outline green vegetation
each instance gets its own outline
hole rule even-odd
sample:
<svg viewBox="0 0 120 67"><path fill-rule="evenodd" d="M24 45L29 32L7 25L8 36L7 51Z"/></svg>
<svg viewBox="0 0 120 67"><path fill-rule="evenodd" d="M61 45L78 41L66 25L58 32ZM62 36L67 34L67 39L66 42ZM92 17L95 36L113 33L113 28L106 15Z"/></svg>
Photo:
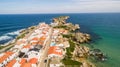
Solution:
<svg viewBox="0 0 120 67"><path fill-rule="evenodd" d="M66 54L68 58L71 58L72 57L72 53L70 52L73 52L75 48L75 43L73 41L69 40L70 46L71 47L66 48Z"/></svg>
<svg viewBox="0 0 120 67"><path fill-rule="evenodd" d="M2 49L7 46L0 46L0 49Z"/></svg>
<svg viewBox="0 0 120 67"><path fill-rule="evenodd" d="M35 26L31 26L30 29L33 29L31 30L35 29Z"/></svg>
<svg viewBox="0 0 120 67"><path fill-rule="evenodd" d="M21 35L16 38L17 39L19 39L25 37L25 34L27 33L22 33Z"/></svg>
<svg viewBox="0 0 120 67"><path fill-rule="evenodd" d="M72 37L72 34L63 34L62 36L65 38L69 38Z"/></svg>
<svg viewBox="0 0 120 67"><path fill-rule="evenodd" d="M68 65L82 65L82 63L80 62L68 59L63 59L62 62L63 64Z"/></svg>
<svg viewBox="0 0 120 67"><path fill-rule="evenodd" d="M81 58L81 55L83 59L83 57L87 58L88 55L86 51L87 51L87 47L86 49L81 46L85 46L86 45L81 45L81 43L88 43L90 39L90 35L88 34L79 32L80 26L79 28L79 24L73 24L69 22L70 23L66 23L66 20L70 17L68 16L59 16L61 17L53 18L53 22L56 24L52 25L55 27L53 28L58 28L67 30L69 33L67 34L62 34L63 38L65 38L69 41L70 47L67 47L66 50L66 54L63 60L62 59L62 63L66 66L64 67L80 67L82 64L78 57L80 56Z"/></svg>
<svg viewBox="0 0 120 67"><path fill-rule="evenodd" d="M66 29L68 27L65 25L60 25L58 26L53 27L56 28L62 28Z"/></svg>
<svg viewBox="0 0 120 67"><path fill-rule="evenodd" d="M18 39L25 37L26 33L27 34L34 29L35 29L35 26L32 26L22 31L20 35L15 38Z"/></svg>
<svg viewBox="0 0 120 67"><path fill-rule="evenodd" d="M75 43L71 40L69 40L70 46L69 48L71 52L73 52L75 47Z"/></svg>
<svg viewBox="0 0 120 67"><path fill-rule="evenodd" d="M60 17L56 17L56 19L66 19L70 17L68 16L58 16Z"/></svg>
<svg viewBox="0 0 120 67"><path fill-rule="evenodd" d="M13 47L15 46L13 45L4 50L6 51L12 48Z"/></svg>

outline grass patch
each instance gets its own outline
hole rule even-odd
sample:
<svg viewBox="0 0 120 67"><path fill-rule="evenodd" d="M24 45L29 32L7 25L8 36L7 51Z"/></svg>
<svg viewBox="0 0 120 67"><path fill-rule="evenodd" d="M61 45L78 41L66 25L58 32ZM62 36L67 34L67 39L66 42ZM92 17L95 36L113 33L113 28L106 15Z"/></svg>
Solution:
<svg viewBox="0 0 120 67"><path fill-rule="evenodd" d="M68 58L71 58L72 56L72 52L74 51L75 47L75 43L74 43L70 40L69 39L70 47L66 48L66 54Z"/></svg>
<svg viewBox="0 0 120 67"><path fill-rule="evenodd" d="M65 38L69 38L72 37L72 34L63 34L62 36Z"/></svg>
<svg viewBox="0 0 120 67"><path fill-rule="evenodd" d="M68 65L82 65L82 63L80 62L69 59L63 59L62 62L63 64Z"/></svg>
<svg viewBox="0 0 120 67"><path fill-rule="evenodd" d="M5 47L7 46L0 46L0 50L4 48Z"/></svg>
<svg viewBox="0 0 120 67"><path fill-rule="evenodd" d="M15 47L13 46L15 45L11 46L4 51L6 51L12 48L13 47Z"/></svg>
<svg viewBox="0 0 120 67"><path fill-rule="evenodd" d="M24 33L22 34L15 39L19 39L25 37L25 34L27 33Z"/></svg>
<svg viewBox="0 0 120 67"><path fill-rule="evenodd" d="M71 52L73 52L75 47L75 43L73 41L69 40L70 46L69 48Z"/></svg>
<svg viewBox="0 0 120 67"><path fill-rule="evenodd" d="M64 25L59 25L61 26L56 26L52 28L62 28L66 29L68 27Z"/></svg>

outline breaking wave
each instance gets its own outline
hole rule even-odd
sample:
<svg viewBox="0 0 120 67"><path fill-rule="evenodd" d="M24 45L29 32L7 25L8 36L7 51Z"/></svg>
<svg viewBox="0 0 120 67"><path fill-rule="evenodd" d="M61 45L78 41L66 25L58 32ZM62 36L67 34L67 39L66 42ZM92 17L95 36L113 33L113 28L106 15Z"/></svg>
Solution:
<svg viewBox="0 0 120 67"><path fill-rule="evenodd" d="M0 44L4 44L9 42L13 40L13 38L14 40L16 36L18 36L23 29L19 30L7 33L2 36L0 36Z"/></svg>
<svg viewBox="0 0 120 67"><path fill-rule="evenodd" d="M8 35L19 35L19 34L21 30L18 30L16 31L5 34Z"/></svg>
<svg viewBox="0 0 120 67"><path fill-rule="evenodd" d="M13 38L9 36L4 35L6 36L1 36L0 39L0 41L4 40L8 40Z"/></svg>

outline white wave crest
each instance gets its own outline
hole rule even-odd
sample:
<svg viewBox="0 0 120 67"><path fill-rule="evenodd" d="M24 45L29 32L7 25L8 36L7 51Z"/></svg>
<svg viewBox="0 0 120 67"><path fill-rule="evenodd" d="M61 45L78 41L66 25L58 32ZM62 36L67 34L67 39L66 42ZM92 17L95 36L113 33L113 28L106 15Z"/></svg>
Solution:
<svg viewBox="0 0 120 67"><path fill-rule="evenodd" d="M20 31L19 30L17 31L12 32L5 34L8 35L19 35Z"/></svg>
<svg viewBox="0 0 120 67"><path fill-rule="evenodd" d="M6 35L19 35L22 30L24 30L25 29L21 29L21 30L19 30L7 33Z"/></svg>
<svg viewBox="0 0 120 67"><path fill-rule="evenodd" d="M20 30L19 30L7 33L1 36L0 37L0 41L8 40L9 41L4 44L6 44L11 43L9 42L13 42L11 41L15 39L16 38L12 36L15 36L13 35L18 36L22 30L24 30L26 29L22 29Z"/></svg>
<svg viewBox="0 0 120 67"><path fill-rule="evenodd" d="M4 40L13 39L12 37L8 36L4 35L6 36L0 36L0 41Z"/></svg>

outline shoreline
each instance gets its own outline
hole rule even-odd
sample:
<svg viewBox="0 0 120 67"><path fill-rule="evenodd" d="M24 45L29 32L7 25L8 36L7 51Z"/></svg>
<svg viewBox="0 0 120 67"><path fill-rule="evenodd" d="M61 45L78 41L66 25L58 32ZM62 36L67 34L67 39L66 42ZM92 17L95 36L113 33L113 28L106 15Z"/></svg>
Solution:
<svg viewBox="0 0 120 67"><path fill-rule="evenodd" d="M4 47L2 48L0 48L0 50L4 50L4 48L11 45L16 43L18 39L18 37L22 35L24 33L30 28L34 26L30 26L30 27L24 29L20 29L19 32L19 33L15 38L11 40L6 43L2 44L0 44L0 47ZM36 26L35 25L35 27L36 27Z"/></svg>
<svg viewBox="0 0 120 67"><path fill-rule="evenodd" d="M91 55L95 56L99 58L99 57L100 56L97 56L93 54L96 52L92 51L91 50L91 54L90 51L91 49L89 47L85 46L81 46L80 44L89 42L91 39L89 34L80 32L75 32L75 31L80 29L79 25L78 24L66 23L66 20L70 17L68 16L59 16L61 17L53 18L53 23L52 23L48 26L51 26L51 28L60 30L62 32L58 35L62 36L62 41L63 39L67 39L67 40L69 43L69 47L65 47L65 52L66 50L65 57L62 58L64 59L60 59L64 62L61 62L65 65L67 64L63 63L67 61L65 60L72 60L72 62L77 62L79 66L80 65L82 67L87 67L85 66L90 67L88 66L96 67L93 62L88 61L87 57L91 57L89 56ZM16 44L17 40L21 39L22 38L28 38L33 32L37 27L38 26L30 26L32 27L28 27L28 28L21 31L21 32L15 39L8 43L8 45L8 47L11 43ZM100 57L100 58L104 59L102 57L104 56ZM7 46L7 45L3 45L6 46ZM67 51L68 50L70 51Z"/></svg>
<svg viewBox="0 0 120 67"><path fill-rule="evenodd" d="M25 29L21 29L16 31L19 31L19 34L13 39L3 44L0 44L0 46L6 46L10 44L10 43L14 43L16 39L16 37L20 35L21 33L20 32L24 30L27 30Z"/></svg>

